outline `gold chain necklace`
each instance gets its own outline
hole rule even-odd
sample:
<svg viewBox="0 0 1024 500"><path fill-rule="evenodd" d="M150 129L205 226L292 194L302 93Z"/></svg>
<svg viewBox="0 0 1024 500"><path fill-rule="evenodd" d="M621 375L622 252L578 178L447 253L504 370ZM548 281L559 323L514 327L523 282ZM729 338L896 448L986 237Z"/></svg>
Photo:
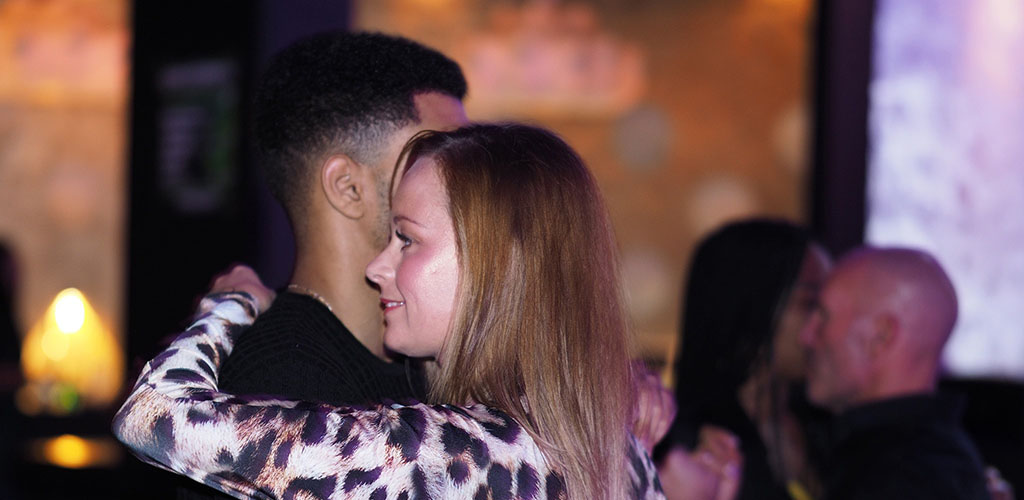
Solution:
<svg viewBox="0 0 1024 500"><path fill-rule="evenodd" d="M313 298L322 304L333 314L334 312L332 307L321 295L309 288L301 285L295 284L289 284L286 290L295 291Z"/></svg>

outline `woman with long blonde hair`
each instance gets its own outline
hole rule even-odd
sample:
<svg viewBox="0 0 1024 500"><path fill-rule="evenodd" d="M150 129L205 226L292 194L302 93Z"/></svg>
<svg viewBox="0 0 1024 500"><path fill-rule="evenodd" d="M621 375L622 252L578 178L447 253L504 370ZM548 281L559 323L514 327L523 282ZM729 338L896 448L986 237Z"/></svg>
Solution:
<svg viewBox="0 0 1024 500"><path fill-rule="evenodd" d="M392 201L392 238L367 269L367 277L380 287L385 323L384 342L390 349L410 356L436 359L439 368L431 379L428 404L382 405L366 408L344 408L271 400L251 401L216 392L215 371L232 346L233 336L251 321L272 294L243 270L217 283L213 291L237 289L251 293L226 292L206 297L198 321L144 369L135 389L115 418L114 432L142 458L241 497L290 497L303 493L322 498L662 498L652 464L629 430L635 382L630 360L631 340L622 302L614 240L596 182L577 155L553 133L523 125L474 125L452 132L427 132L413 139L402 158Z"/></svg>

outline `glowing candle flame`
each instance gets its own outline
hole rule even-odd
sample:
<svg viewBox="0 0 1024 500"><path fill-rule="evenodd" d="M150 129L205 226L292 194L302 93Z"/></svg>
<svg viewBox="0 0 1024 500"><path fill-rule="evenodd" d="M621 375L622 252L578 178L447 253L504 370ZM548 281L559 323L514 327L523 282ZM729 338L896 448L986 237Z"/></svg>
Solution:
<svg viewBox="0 0 1024 500"><path fill-rule="evenodd" d="M85 307L82 293L78 290L74 288L68 288L59 293L55 301L54 313L58 329L65 334L69 334L77 332L82 328L85 320Z"/></svg>
<svg viewBox="0 0 1024 500"><path fill-rule="evenodd" d="M70 347L70 341L66 334L51 330L45 333L41 340L41 346L44 354L52 361L61 361L66 357Z"/></svg>
<svg viewBox="0 0 1024 500"><path fill-rule="evenodd" d="M19 409L26 414L38 414L42 412L57 415L66 415L90 408L103 408L116 399L123 378L123 354L117 336L107 329L83 293L72 287L59 292L45 313L27 334L22 344L22 369L27 383L17 400Z"/></svg>

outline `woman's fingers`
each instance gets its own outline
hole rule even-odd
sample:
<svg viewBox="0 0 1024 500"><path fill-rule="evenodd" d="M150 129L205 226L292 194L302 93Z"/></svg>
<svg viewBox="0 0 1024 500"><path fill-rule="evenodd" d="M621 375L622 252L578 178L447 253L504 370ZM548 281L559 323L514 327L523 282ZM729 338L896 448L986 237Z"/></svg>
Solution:
<svg viewBox="0 0 1024 500"><path fill-rule="evenodd" d="M719 478L719 486L715 498L717 500L732 500L738 492L742 476L743 457L740 447L739 439L729 431L715 426L705 425L700 429L698 446L696 452L699 461L717 474Z"/></svg>
<svg viewBox="0 0 1024 500"><path fill-rule="evenodd" d="M1002 477L1000 472L996 467L988 466L985 470L986 481L989 492L993 500L1014 500L1015 496L1012 486Z"/></svg>
<svg viewBox="0 0 1024 500"><path fill-rule="evenodd" d="M276 295L274 291L264 286L257 274L250 267L243 265L235 265L231 269L215 278L209 293L239 291L248 293L255 298L257 307L260 312L265 311L273 301Z"/></svg>
<svg viewBox="0 0 1024 500"><path fill-rule="evenodd" d="M660 377L642 366L638 382L638 391L633 432L650 453L655 445L663 438L668 431L676 414L677 408L673 395L661 382Z"/></svg>
<svg viewBox="0 0 1024 500"><path fill-rule="evenodd" d="M718 462L722 464L734 462L742 458L739 440L734 434L722 428L711 425L705 425L700 428L697 446L697 451L706 451L712 454Z"/></svg>
<svg viewBox="0 0 1024 500"><path fill-rule="evenodd" d="M659 467L659 475L667 500L718 500L719 484L721 480L719 474L700 457L680 447L676 447L669 451Z"/></svg>

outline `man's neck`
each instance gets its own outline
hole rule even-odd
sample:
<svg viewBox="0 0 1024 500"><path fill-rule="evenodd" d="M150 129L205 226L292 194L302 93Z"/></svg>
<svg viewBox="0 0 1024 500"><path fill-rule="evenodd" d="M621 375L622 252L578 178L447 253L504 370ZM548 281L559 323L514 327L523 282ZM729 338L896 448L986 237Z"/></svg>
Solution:
<svg viewBox="0 0 1024 500"><path fill-rule="evenodd" d="M316 294L353 335L361 343L371 352L382 359L387 359L384 350L382 336L382 322L379 298L379 294L368 285L365 279L363 258L351 252L339 251L319 245L306 245L306 252L299 248L294 272L290 283L296 285L292 291L311 295Z"/></svg>

